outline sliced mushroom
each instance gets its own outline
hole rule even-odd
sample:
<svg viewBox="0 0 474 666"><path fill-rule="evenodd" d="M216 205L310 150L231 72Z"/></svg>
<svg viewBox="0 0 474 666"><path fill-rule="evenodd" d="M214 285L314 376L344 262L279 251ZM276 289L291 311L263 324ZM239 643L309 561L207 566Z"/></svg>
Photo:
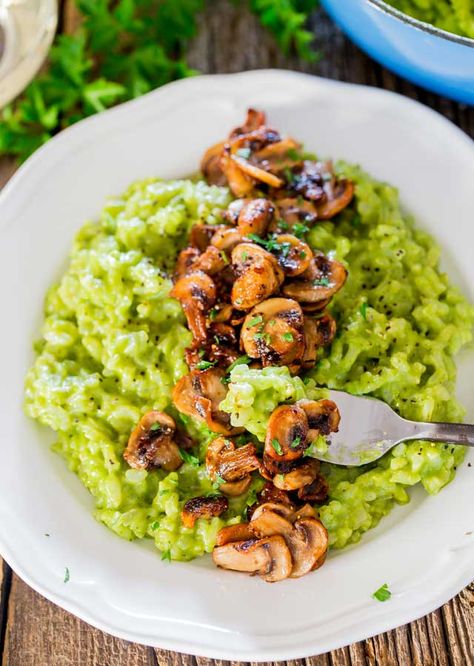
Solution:
<svg viewBox="0 0 474 666"><path fill-rule="evenodd" d="M212 431L225 435L237 434L243 430L239 428L233 428L230 423L230 416L219 409L220 404L226 395L227 389L222 380L226 373L222 368L211 368L203 371L193 370L188 374L182 377L174 387L172 395L174 406L182 413L205 422Z"/></svg>
<svg viewBox="0 0 474 666"><path fill-rule="evenodd" d="M193 528L197 519L203 518L207 520L219 516L228 509L228 500L222 496L194 497L186 502L181 513L181 519L184 526L188 528Z"/></svg>
<svg viewBox="0 0 474 666"><path fill-rule="evenodd" d="M125 451L123 455L127 463L135 469L151 469L160 467L168 471L173 471L180 467L183 461L180 455L178 445L174 440L176 432L176 424L172 417L164 413L156 411L150 411L143 416L131 434Z"/></svg>
<svg viewBox="0 0 474 666"><path fill-rule="evenodd" d="M314 256L309 268L296 279L284 285L283 291L286 296L293 298L301 303L317 303L322 301L326 301L341 289L345 282L347 277L347 271L341 263L329 258L321 253L319 253Z"/></svg>
<svg viewBox="0 0 474 666"><path fill-rule="evenodd" d="M271 502L266 502L257 506L254 511L252 516L252 520L256 520L260 518L261 515L267 512L274 513L286 519L291 521L294 513L294 506L285 503Z"/></svg>
<svg viewBox="0 0 474 666"><path fill-rule="evenodd" d="M245 319L241 331L241 346L250 358L257 358L261 360L263 366L278 365L289 365L302 358L304 353L304 320L301 307L295 300L283 298L270 298L254 307Z"/></svg>
<svg viewBox="0 0 474 666"><path fill-rule="evenodd" d="M319 462L313 459L308 459L307 461L294 467L291 471L282 474L278 474L274 477L273 482L276 487L283 490L290 491L297 490L312 483L316 477L319 469Z"/></svg>
<svg viewBox="0 0 474 666"><path fill-rule="evenodd" d="M271 415L268 424L265 441L264 452L267 457L278 462L290 462L300 459L307 447L308 420L305 412L298 404L293 405L283 405L275 409ZM278 485L274 480L275 485L282 490L292 490L295 488L288 488Z"/></svg>
<svg viewBox="0 0 474 666"><path fill-rule="evenodd" d="M299 223L303 223L307 225L312 225L317 219L317 210L313 202L301 198L283 197L277 199L278 214L276 217L277 220L283 220L290 228Z"/></svg>
<svg viewBox="0 0 474 666"><path fill-rule="evenodd" d="M238 219L238 231L242 236L246 236L250 234L255 234L261 236L265 235L267 229L273 218L275 211L275 207L270 200L263 198L257 198L249 201L242 207Z"/></svg>
<svg viewBox="0 0 474 666"><path fill-rule="evenodd" d="M174 275L176 279L184 276L192 271L192 267L197 258L199 257L200 253L199 249L195 247L187 247L180 252L176 262Z"/></svg>
<svg viewBox="0 0 474 666"><path fill-rule="evenodd" d="M237 276L232 288L231 297L232 305L241 310L248 310L265 300L279 289L284 277L283 272L274 256L262 248L252 243L240 243L232 252L232 265Z"/></svg>
<svg viewBox="0 0 474 666"><path fill-rule="evenodd" d="M288 277L294 277L303 273L308 269L313 258L313 253L308 244L291 234L280 234L274 238L278 242L279 246L275 251L277 255L278 262Z"/></svg>
<svg viewBox="0 0 474 666"><path fill-rule="evenodd" d="M238 524L226 526L220 529L216 537L216 546L222 546L232 542L245 541L255 538L255 534L250 529L248 523L240 523Z"/></svg>
<svg viewBox="0 0 474 666"><path fill-rule="evenodd" d="M229 204L227 208L222 214L224 219L231 224L235 226L237 225L239 215L244 205L252 200L250 199L239 198L234 200Z"/></svg>
<svg viewBox="0 0 474 666"><path fill-rule="evenodd" d="M306 503L301 507L295 510L291 518L291 523L301 519L306 518L318 518L318 514L314 508L311 504Z"/></svg>
<svg viewBox="0 0 474 666"><path fill-rule="evenodd" d="M330 314L326 313L321 317L317 319L313 319L308 316L304 316L304 335L305 351L301 363L301 367L305 369L309 369L313 367L316 361L318 349L329 344L333 340L336 330L336 323L334 319Z"/></svg>
<svg viewBox="0 0 474 666"><path fill-rule="evenodd" d="M178 279L170 293L171 296L177 298L180 302L184 312L190 329L196 342L201 343L205 341L207 337L206 322L206 313L214 304L216 300L216 287L211 277L203 272L193 272Z"/></svg>
<svg viewBox="0 0 474 666"><path fill-rule="evenodd" d="M229 153L223 152L220 161L220 165L227 181L229 187L234 195L239 198L248 196L252 191L255 184L255 180L244 172L236 161L234 161Z"/></svg>
<svg viewBox="0 0 474 666"><path fill-rule="evenodd" d="M304 411L307 417L309 428L308 435L308 439L311 443L321 434L326 436L333 432L337 432L340 421L340 414L336 404L331 400L324 399L316 401L303 399L297 403Z"/></svg>
<svg viewBox="0 0 474 666"><path fill-rule="evenodd" d="M195 259L193 266L193 271L201 271L211 276L223 270L229 262L227 258L218 248L213 245L209 245L201 255Z"/></svg>
<svg viewBox="0 0 474 666"><path fill-rule="evenodd" d="M212 556L215 564L219 567L227 569L260 575L266 582L277 582L290 576L292 568L292 561L290 552L283 537L279 536L273 536L266 538L249 540L231 543L214 548Z"/></svg>
<svg viewBox="0 0 474 666"><path fill-rule="evenodd" d="M325 183L324 188L326 198L317 208L318 219L323 220L330 219L339 213L351 203L354 195L354 185L352 181L345 179L336 179Z"/></svg>
<svg viewBox="0 0 474 666"><path fill-rule="evenodd" d="M310 484L299 489L298 492L298 498L305 502L312 502L321 503L327 500L329 489L329 485L326 479L322 475L318 473L314 481Z"/></svg>
<svg viewBox="0 0 474 666"><path fill-rule="evenodd" d="M273 172L278 173L294 166L300 162L297 152L302 146L293 139L288 137L276 142L271 143L253 153L253 159L264 168Z"/></svg>
<svg viewBox="0 0 474 666"><path fill-rule="evenodd" d="M223 224L211 224L197 223L192 226L189 239L190 245L198 249L203 253L209 245L213 236L218 232L223 232L232 228Z"/></svg>
<svg viewBox="0 0 474 666"><path fill-rule="evenodd" d="M218 230L212 237L211 243L220 251L230 255L233 249L244 240L240 234L237 228L226 228Z"/></svg>
<svg viewBox="0 0 474 666"><path fill-rule="evenodd" d="M221 157L225 142L220 142L207 149L201 161L201 172L203 173L204 177L208 183L222 186L226 184L226 179L221 167Z"/></svg>
<svg viewBox="0 0 474 666"><path fill-rule="evenodd" d="M224 481L219 487L220 491L229 496L238 496L247 490L250 484L252 471L259 469L261 464L256 455L256 447L252 444L247 444L236 449L235 443L223 437L218 437L211 442L208 446L206 457L206 469L212 481L219 479Z"/></svg>
<svg viewBox="0 0 474 666"><path fill-rule="evenodd" d="M235 138L240 136L254 131L265 125L266 119L265 113L261 111L250 108L247 110L247 114L245 122L243 125L236 128L230 134L229 138Z"/></svg>

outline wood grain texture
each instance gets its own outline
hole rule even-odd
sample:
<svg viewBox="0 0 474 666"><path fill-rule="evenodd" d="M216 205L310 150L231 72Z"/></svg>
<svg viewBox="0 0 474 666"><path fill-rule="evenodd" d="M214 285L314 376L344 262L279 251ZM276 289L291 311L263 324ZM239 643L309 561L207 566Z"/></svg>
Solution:
<svg viewBox="0 0 474 666"><path fill-rule="evenodd" d="M438 97L401 80L366 57L339 32L321 11L316 13L312 22L323 57L318 63L311 65L281 55L272 40L244 8L230 5L224 0L218 0L202 18L199 34L195 40L190 53L190 64L204 72L229 72L268 67L279 67L311 72L325 77L386 88L416 99L437 110L474 138L474 110ZM132 644L112 637L89 626L46 600L26 585L5 566L6 575L0 572L0 653L2 666L244 666L237 663L189 656ZM417 621L395 630L327 654L302 660L282 662L286 666L474 666L474 583L440 609ZM69 0L63 0L61 26L66 31L77 25L77 17ZM13 161L3 160L0 164L0 188L14 172Z"/></svg>

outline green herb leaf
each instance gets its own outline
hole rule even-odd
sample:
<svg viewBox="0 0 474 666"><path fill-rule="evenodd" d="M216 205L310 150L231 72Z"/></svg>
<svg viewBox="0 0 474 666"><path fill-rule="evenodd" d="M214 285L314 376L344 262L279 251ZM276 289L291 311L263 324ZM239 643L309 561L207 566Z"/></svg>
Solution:
<svg viewBox="0 0 474 666"><path fill-rule="evenodd" d="M291 148L287 150L286 154L288 158L295 161L299 161L301 159L301 155L298 150L297 151L295 148Z"/></svg>
<svg viewBox="0 0 474 666"><path fill-rule="evenodd" d="M296 436L298 437L295 437L291 445L291 448L296 448L300 445L301 441L301 437L300 436Z"/></svg>
<svg viewBox="0 0 474 666"><path fill-rule="evenodd" d="M213 321L216 319L218 312L217 308L213 307L209 312L209 318L212 322Z"/></svg>
<svg viewBox="0 0 474 666"><path fill-rule="evenodd" d="M251 154L251 149L249 148L241 148L236 151L236 155L237 155L242 158L247 160L250 158Z"/></svg>
<svg viewBox="0 0 474 666"><path fill-rule="evenodd" d="M362 316L366 321L367 317L367 309L368 305L367 302L363 302L360 308L360 312Z"/></svg>
<svg viewBox="0 0 474 666"><path fill-rule="evenodd" d="M293 225L292 230L293 234L298 238L303 238L306 233L310 230L308 226L302 223L297 222Z"/></svg>
<svg viewBox="0 0 474 666"><path fill-rule="evenodd" d="M229 264L229 260L224 250L221 250L220 253L220 255L224 262L224 264L228 265Z"/></svg>
<svg viewBox="0 0 474 666"><path fill-rule="evenodd" d="M388 589L388 585L386 583L383 585L377 590L372 594L372 599L373 598L381 602L382 602L386 601L390 599L392 595L391 591Z"/></svg>
<svg viewBox="0 0 474 666"><path fill-rule="evenodd" d="M166 561L171 562L171 554L170 549L169 549L162 551L161 558L162 561Z"/></svg>
<svg viewBox="0 0 474 666"><path fill-rule="evenodd" d="M326 275L322 277L313 281L313 285L316 286L329 287L331 284L329 279Z"/></svg>
<svg viewBox="0 0 474 666"><path fill-rule="evenodd" d="M238 365L242 364L246 364L250 361L250 357L246 355L243 355L235 360L228 368L227 371L229 373Z"/></svg>
<svg viewBox="0 0 474 666"><path fill-rule="evenodd" d="M63 581L64 583L68 583L70 579L70 572L68 567L65 567L64 577Z"/></svg>
<svg viewBox="0 0 474 666"><path fill-rule="evenodd" d="M286 332L282 334L282 338L286 341L288 342L292 342L294 339L293 334L290 332Z"/></svg>
<svg viewBox="0 0 474 666"><path fill-rule="evenodd" d="M159 423L153 423L150 428L150 431L153 432L157 432L161 430L162 428L161 424Z"/></svg>
<svg viewBox="0 0 474 666"><path fill-rule="evenodd" d="M159 523L158 521L154 521L150 526L150 529L154 531L159 528Z"/></svg>
<svg viewBox="0 0 474 666"><path fill-rule="evenodd" d="M215 479L213 483L213 486L214 490L219 490L221 485L222 485L227 482L225 480L225 479L218 474L216 474Z"/></svg>
<svg viewBox="0 0 474 666"><path fill-rule="evenodd" d="M197 363L195 367L199 370L205 370L215 366L216 365L216 361L211 362L211 361L202 360Z"/></svg>
<svg viewBox="0 0 474 666"><path fill-rule="evenodd" d="M192 465L193 466L198 466L200 465L200 461L198 457L181 448L179 448L179 452L180 456L184 462Z"/></svg>
<svg viewBox="0 0 474 666"><path fill-rule="evenodd" d="M259 315L254 317L246 324L246 328L250 328L262 323L263 321L263 316Z"/></svg>
<svg viewBox="0 0 474 666"><path fill-rule="evenodd" d="M295 176L291 170L288 167L283 170L283 171L285 178L288 184L292 184L294 182L295 178Z"/></svg>
<svg viewBox="0 0 474 666"><path fill-rule="evenodd" d="M282 455L283 453L282 447L277 439L272 439L271 442L271 444L273 448L278 455Z"/></svg>

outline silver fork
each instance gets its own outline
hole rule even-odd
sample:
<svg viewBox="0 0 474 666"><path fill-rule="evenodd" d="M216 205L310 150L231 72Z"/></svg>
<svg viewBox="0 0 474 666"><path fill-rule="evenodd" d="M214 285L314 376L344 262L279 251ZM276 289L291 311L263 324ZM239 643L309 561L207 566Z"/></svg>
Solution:
<svg viewBox="0 0 474 666"><path fill-rule="evenodd" d="M385 403L377 399L364 396L354 396L342 391L330 390L330 397L337 405L341 415L341 420L338 433L332 433L328 439L328 451L317 456L321 460L335 464L349 466L359 466L378 459L399 443L410 440L422 440L474 446L474 425L453 423L434 423L415 422L402 418Z"/></svg>

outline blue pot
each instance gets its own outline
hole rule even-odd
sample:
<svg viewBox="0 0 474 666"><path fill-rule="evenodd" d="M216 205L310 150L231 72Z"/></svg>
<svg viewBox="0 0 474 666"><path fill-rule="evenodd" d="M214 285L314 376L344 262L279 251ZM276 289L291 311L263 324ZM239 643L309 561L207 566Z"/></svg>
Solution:
<svg viewBox="0 0 474 666"><path fill-rule="evenodd" d="M372 57L396 73L423 87L462 102L474 105L474 40L449 33L412 18L398 11L381 0L321 0L323 5L334 20L351 39Z"/></svg>

